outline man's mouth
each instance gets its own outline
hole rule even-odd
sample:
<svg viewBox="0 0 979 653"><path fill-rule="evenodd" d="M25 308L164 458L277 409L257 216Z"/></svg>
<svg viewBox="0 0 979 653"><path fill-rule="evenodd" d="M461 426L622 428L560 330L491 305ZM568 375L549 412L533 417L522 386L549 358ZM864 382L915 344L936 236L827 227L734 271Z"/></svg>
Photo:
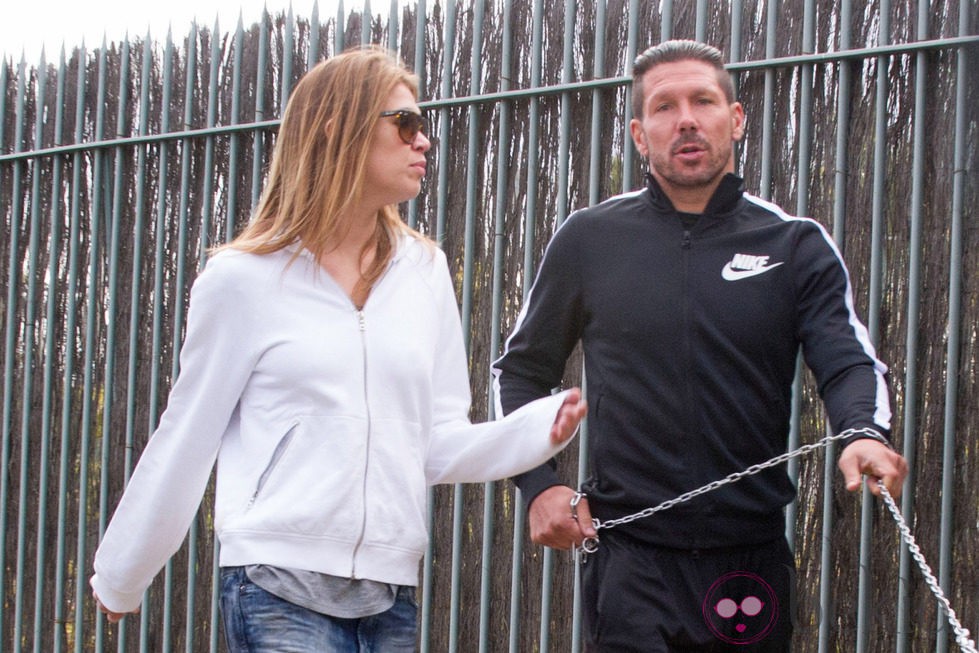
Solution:
<svg viewBox="0 0 979 653"><path fill-rule="evenodd" d="M683 143L675 146L673 150L674 154L684 155L685 154L695 154L704 151L705 149L700 143Z"/></svg>

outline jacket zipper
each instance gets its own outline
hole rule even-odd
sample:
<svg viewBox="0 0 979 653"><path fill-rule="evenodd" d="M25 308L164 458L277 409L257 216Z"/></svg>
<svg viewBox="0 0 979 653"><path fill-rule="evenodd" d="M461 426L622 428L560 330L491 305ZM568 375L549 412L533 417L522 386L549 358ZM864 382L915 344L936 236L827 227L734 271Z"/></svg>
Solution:
<svg viewBox="0 0 979 653"><path fill-rule="evenodd" d="M250 510L253 505L256 501L268 479L278 464L290 445L297 426L299 422L294 422L289 428L286 433L280 440L275 449L267 465L260 476L257 482L256 487L247 504L246 510Z"/></svg>
<svg viewBox="0 0 979 653"><path fill-rule="evenodd" d="M684 353L686 361L687 376L685 382L685 411L686 431L688 436L697 433L697 414L694 401L693 380L694 361L693 356L693 323L691 315L693 301L691 284L692 272L692 234L690 228L684 228L682 243L683 257L683 286L682 291L683 313ZM712 514L714 509L714 503L708 498L704 509L708 514ZM697 445L703 446L698 440Z"/></svg>
<svg viewBox="0 0 979 653"><path fill-rule="evenodd" d="M351 556L351 578L356 579L356 558L365 537L366 531L367 509L367 477L369 468L371 436L371 421L367 375L368 368L366 334L366 318L362 308L356 309L361 340L363 358L363 392L366 414L367 431L366 436L364 467L362 479L362 504L363 508L362 521L359 535Z"/></svg>
<svg viewBox="0 0 979 653"><path fill-rule="evenodd" d="M688 434L693 434L696 421L693 414L693 394L691 376L693 368L692 343L693 336L692 332L691 305L691 282L692 236L690 228L684 228L681 245L682 251L682 321L681 330L683 334L685 367L688 371L684 382L684 401L685 429Z"/></svg>

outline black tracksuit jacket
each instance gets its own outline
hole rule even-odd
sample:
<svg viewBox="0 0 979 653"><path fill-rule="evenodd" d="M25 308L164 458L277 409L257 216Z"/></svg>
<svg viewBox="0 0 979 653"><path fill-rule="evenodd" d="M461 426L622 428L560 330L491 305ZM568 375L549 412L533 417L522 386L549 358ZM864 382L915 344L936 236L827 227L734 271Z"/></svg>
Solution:
<svg viewBox="0 0 979 653"><path fill-rule="evenodd" d="M702 214L693 224L685 223L650 175L648 187L573 213L553 236L516 326L493 370L498 412L508 413L560 385L567 359L579 339L583 345L588 401L588 478L583 488L594 516L606 520L629 515L785 452L790 423L791 391L799 348L814 376L834 431L868 426L889 437L890 411L884 364L877 360L866 330L854 311L848 272L830 236L816 221L787 215L776 206L742 192L742 180L731 173L724 178ZM771 540L785 532L783 509L796 493L783 464L618 529L653 545L690 549L749 544ZM548 487L560 483L553 465L544 465L515 479L528 502Z"/></svg>

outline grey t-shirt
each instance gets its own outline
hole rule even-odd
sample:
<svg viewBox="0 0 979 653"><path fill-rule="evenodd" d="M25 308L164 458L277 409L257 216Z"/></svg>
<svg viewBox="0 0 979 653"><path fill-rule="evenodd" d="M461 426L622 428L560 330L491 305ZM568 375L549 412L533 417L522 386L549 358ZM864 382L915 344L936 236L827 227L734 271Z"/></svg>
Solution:
<svg viewBox="0 0 979 653"><path fill-rule="evenodd" d="M316 612L338 618L360 618L382 613L394 605L398 589L397 585L362 579L349 579L311 571L282 568L264 565L249 565L244 569L250 580L266 591L282 599Z"/></svg>

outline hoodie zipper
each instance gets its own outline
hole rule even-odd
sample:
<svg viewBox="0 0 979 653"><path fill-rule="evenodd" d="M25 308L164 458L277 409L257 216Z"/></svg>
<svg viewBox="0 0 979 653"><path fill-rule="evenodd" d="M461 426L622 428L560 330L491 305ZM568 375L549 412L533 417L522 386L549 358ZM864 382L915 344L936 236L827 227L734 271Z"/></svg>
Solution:
<svg viewBox="0 0 979 653"><path fill-rule="evenodd" d="M366 338L366 316L364 310L366 303L382 281L386 278L399 256L395 254L389 262L383 274L377 279L371 292L365 301L364 305L358 306L351 302L358 321L358 329L361 339L363 367L363 393L367 428L365 448L364 469L362 480L362 519L359 536L351 553L350 570L350 579L356 579L356 561L357 555L364 541L366 533L367 509L367 477L370 461L370 448L372 433L372 423L370 409L367 374L368 370L368 354Z"/></svg>
<svg viewBox="0 0 979 653"><path fill-rule="evenodd" d="M366 334L366 317L362 307L356 309L362 348L363 371L363 394L366 413L366 422L367 426L364 465L362 480L362 521L359 535L351 556L351 579L356 579L356 558L365 538L367 514L367 477L370 464L370 450L372 431L367 376L368 368Z"/></svg>

